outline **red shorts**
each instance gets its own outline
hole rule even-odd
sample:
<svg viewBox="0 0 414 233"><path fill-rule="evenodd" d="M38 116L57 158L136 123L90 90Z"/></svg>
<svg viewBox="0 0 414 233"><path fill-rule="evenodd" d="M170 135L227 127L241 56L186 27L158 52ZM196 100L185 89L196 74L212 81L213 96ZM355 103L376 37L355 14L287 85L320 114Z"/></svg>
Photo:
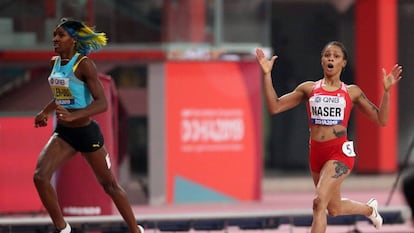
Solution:
<svg viewBox="0 0 414 233"><path fill-rule="evenodd" d="M310 153L309 162L310 168L312 172L319 173L326 162L330 160L334 160L339 161L345 164L348 168L348 169L352 170L354 165L354 157L350 157L346 155L343 151L342 147L344 143L348 141L345 135L344 137L336 138L328 141L320 142L310 139Z"/></svg>

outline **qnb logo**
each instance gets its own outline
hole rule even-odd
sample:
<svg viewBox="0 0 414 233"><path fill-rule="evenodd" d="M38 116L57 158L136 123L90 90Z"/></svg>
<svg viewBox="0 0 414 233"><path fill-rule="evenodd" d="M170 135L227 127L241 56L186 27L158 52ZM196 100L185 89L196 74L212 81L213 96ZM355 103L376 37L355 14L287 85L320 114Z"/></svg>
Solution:
<svg viewBox="0 0 414 233"><path fill-rule="evenodd" d="M181 123L181 140L186 143L207 142L236 142L240 141L244 138L245 130L244 122L242 118L218 118L214 119L183 119Z"/></svg>
<svg viewBox="0 0 414 233"><path fill-rule="evenodd" d="M50 85L57 85L64 86L66 85L66 81L62 79L52 78L50 78L49 81Z"/></svg>
<svg viewBox="0 0 414 233"><path fill-rule="evenodd" d="M325 103L340 103L340 98L335 96L316 96L315 98L315 102L318 103L322 102Z"/></svg>

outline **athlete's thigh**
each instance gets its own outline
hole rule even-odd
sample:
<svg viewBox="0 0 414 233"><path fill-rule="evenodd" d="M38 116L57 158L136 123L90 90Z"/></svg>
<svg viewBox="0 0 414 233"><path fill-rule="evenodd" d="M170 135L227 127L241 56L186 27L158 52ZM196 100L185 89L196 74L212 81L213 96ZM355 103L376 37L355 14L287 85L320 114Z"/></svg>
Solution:
<svg viewBox="0 0 414 233"><path fill-rule="evenodd" d="M330 160L326 162L321 171L319 181L317 187L317 191L319 194L326 195L330 199L335 197L339 197L339 193L340 187L345 178L350 174L350 169L347 168L344 163L334 160Z"/></svg>
<svg viewBox="0 0 414 233"><path fill-rule="evenodd" d="M104 146L98 150L93 152L86 152L82 153L84 157L93 171L95 175L100 183L104 182L108 182L112 180L113 179L113 175L111 169L111 164L109 155Z"/></svg>
<svg viewBox="0 0 414 233"><path fill-rule="evenodd" d="M60 167L68 160L76 154L76 150L72 147L66 142L55 134L53 134L42 150L38 159L36 167L36 174L43 175L51 177L56 170Z"/></svg>

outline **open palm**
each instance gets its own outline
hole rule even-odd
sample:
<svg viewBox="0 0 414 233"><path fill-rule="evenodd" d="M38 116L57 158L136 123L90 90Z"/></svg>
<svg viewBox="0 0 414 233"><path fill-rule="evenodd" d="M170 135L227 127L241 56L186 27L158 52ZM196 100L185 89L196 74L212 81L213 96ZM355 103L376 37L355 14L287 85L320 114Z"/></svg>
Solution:
<svg viewBox="0 0 414 233"><path fill-rule="evenodd" d="M269 60L266 58L264 53L262 49L258 48L256 50L256 56L258 63L259 63L264 74L270 73L273 67L273 65L277 57L278 56L271 56L273 57Z"/></svg>
<svg viewBox="0 0 414 233"><path fill-rule="evenodd" d="M383 67L383 82L384 90L387 91L402 78L401 76L402 70L402 66L399 66L397 63L388 74L387 74L385 69Z"/></svg>

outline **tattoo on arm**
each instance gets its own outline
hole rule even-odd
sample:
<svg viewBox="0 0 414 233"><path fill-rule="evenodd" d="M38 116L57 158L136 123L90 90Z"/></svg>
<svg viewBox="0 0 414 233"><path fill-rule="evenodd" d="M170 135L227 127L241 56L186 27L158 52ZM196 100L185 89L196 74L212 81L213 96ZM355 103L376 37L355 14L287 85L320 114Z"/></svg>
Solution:
<svg viewBox="0 0 414 233"><path fill-rule="evenodd" d="M376 111L378 111L378 109L376 105L375 105L370 101L368 99L364 93L363 94L362 92L361 97L370 104L372 109Z"/></svg>
<svg viewBox="0 0 414 233"><path fill-rule="evenodd" d="M334 127L333 130L333 134L337 137L341 137L346 135L347 134L346 130L336 131Z"/></svg>
<svg viewBox="0 0 414 233"><path fill-rule="evenodd" d="M331 177L336 179L342 176L343 175L347 174L349 169L348 168L345 164L339 161L334 161L335 166L336 164L335 171L335 175Z"/></svg>

